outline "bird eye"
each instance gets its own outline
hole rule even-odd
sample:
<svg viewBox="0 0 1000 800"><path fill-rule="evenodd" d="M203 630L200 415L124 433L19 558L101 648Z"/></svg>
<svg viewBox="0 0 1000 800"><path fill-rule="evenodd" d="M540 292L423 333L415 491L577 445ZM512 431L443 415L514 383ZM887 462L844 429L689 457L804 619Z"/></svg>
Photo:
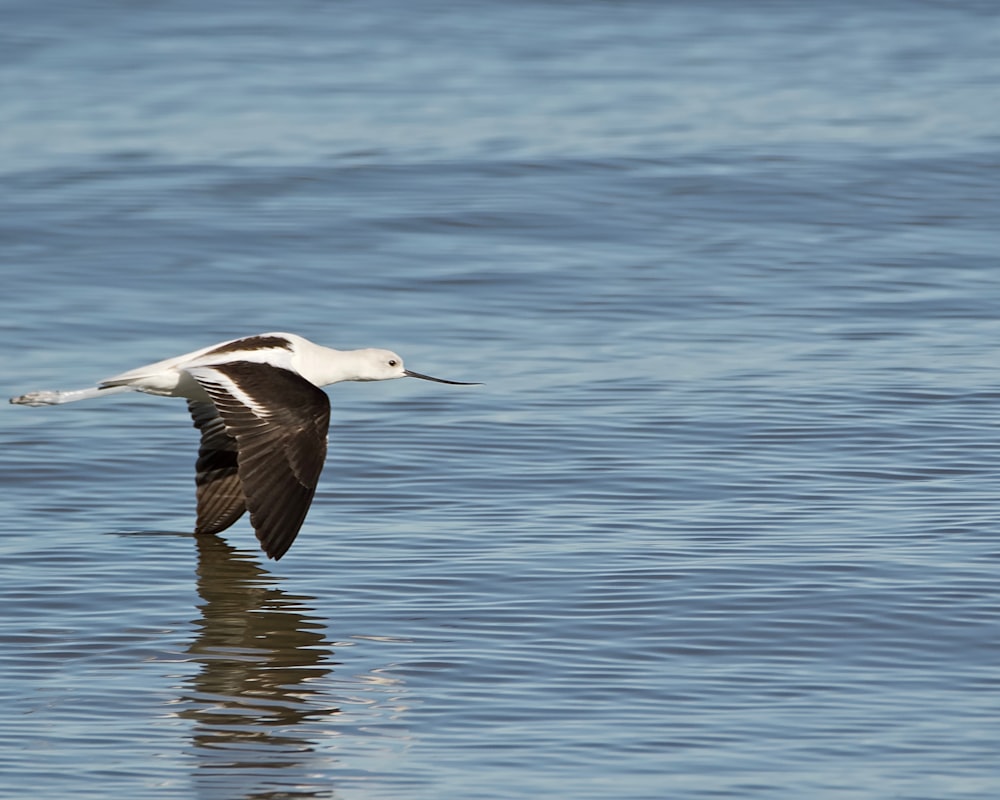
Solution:
<svg viewBox="0 0 1000 800"><path fill-rule="evenodd" d="M394 367L398 364L397 360L393 359L388 360L388 364L390 367Z"/></svg>

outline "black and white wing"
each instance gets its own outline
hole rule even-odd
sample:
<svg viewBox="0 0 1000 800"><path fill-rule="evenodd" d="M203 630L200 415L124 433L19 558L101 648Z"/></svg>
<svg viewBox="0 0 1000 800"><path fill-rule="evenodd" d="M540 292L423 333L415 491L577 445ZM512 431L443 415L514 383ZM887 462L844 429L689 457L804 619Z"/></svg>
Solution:
<svg viewBox="0 0 1000 800"><path fill-rule="evenodd" d="M214 534L223 531L239 519L246 512L246 504L238 471L238 452L237 441L227 433L225 425L214 403L188 400L188 409L194 421L194 426L201 432L201 441L196 465L197 511L196 534Z"/></svg>
<svg viewBox="0 0 1000 800"><path fill-rule="evenodd" d="M326 393L296 373L264 363L241 361L187 369L209 396L223 430L200 402L189 403L196 426L202 431L202 447L199 453L199 506L199 527L202 521L202 497L205 503L205 526L222 525L217 531L231 524L241 515L234 491L234 475L238 479L246 509L250 511L250 521L265 553L277 561L293 542L308 512L325 460L330 408ZM235 474L233 470L233 444L235 448Z"/></svg>

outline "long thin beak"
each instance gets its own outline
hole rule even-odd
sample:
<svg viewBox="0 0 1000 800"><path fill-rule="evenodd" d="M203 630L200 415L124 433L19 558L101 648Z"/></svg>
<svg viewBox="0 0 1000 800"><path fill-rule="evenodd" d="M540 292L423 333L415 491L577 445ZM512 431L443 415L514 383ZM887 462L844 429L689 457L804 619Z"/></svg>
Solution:
<svg viewBox="0 0 1000 800"><path fill-rule="evenodd" d="M453 385L483 385L477 382L464 382L454 381L437 378L405 369L403 373L407 376L435 382Z"/></svg>

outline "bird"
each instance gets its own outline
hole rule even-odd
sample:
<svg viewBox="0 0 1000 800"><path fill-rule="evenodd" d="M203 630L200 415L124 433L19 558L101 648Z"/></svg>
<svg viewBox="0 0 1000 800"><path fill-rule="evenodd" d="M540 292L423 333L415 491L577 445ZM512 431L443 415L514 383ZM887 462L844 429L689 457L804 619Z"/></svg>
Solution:
<svg viewBox="0 0 1000 800"><path fill-rule="evenodd" d="M90 388L66 391L35 391L9 399L12 404L28 406L56 405L130 391L184 399L201 439L195 469L197 517L195 535L216 534L228 528L249 511L251 525L266 557L277 561L286 553L298 534L308 513L326 457L330 412L330 400L321 387L344 381L378 381L408 377L452 385L482 385L474 382L444 380L407 369L400 355L385 349L335 350L292 333L272 332L233 339L115 375Z"/></svg>

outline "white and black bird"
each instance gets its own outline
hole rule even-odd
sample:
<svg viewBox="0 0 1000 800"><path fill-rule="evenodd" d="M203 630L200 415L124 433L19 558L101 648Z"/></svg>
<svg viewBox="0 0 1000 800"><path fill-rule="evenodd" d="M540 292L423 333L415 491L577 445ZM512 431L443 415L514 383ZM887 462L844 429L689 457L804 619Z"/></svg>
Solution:
<svg viewBox="0 0 1000 800"><path fill-rule="evenodd" d="M60 404L128 391L185 398L201 440L196 466L197 534L214 534L225 530L249 510L251 524L267 557L277 560L285 554L299 532L312 501L325 460L330 416L329 397L320 387L343 381L374 381L411 377L454 385L476 384L435 378L406 369L401 357L389 350L369 349L342 351L318 345L298 335L276 332L236 339L125 372L101 382L95 387L72 391L39 391L11 398L10 403L32 406Z"/></svg>

